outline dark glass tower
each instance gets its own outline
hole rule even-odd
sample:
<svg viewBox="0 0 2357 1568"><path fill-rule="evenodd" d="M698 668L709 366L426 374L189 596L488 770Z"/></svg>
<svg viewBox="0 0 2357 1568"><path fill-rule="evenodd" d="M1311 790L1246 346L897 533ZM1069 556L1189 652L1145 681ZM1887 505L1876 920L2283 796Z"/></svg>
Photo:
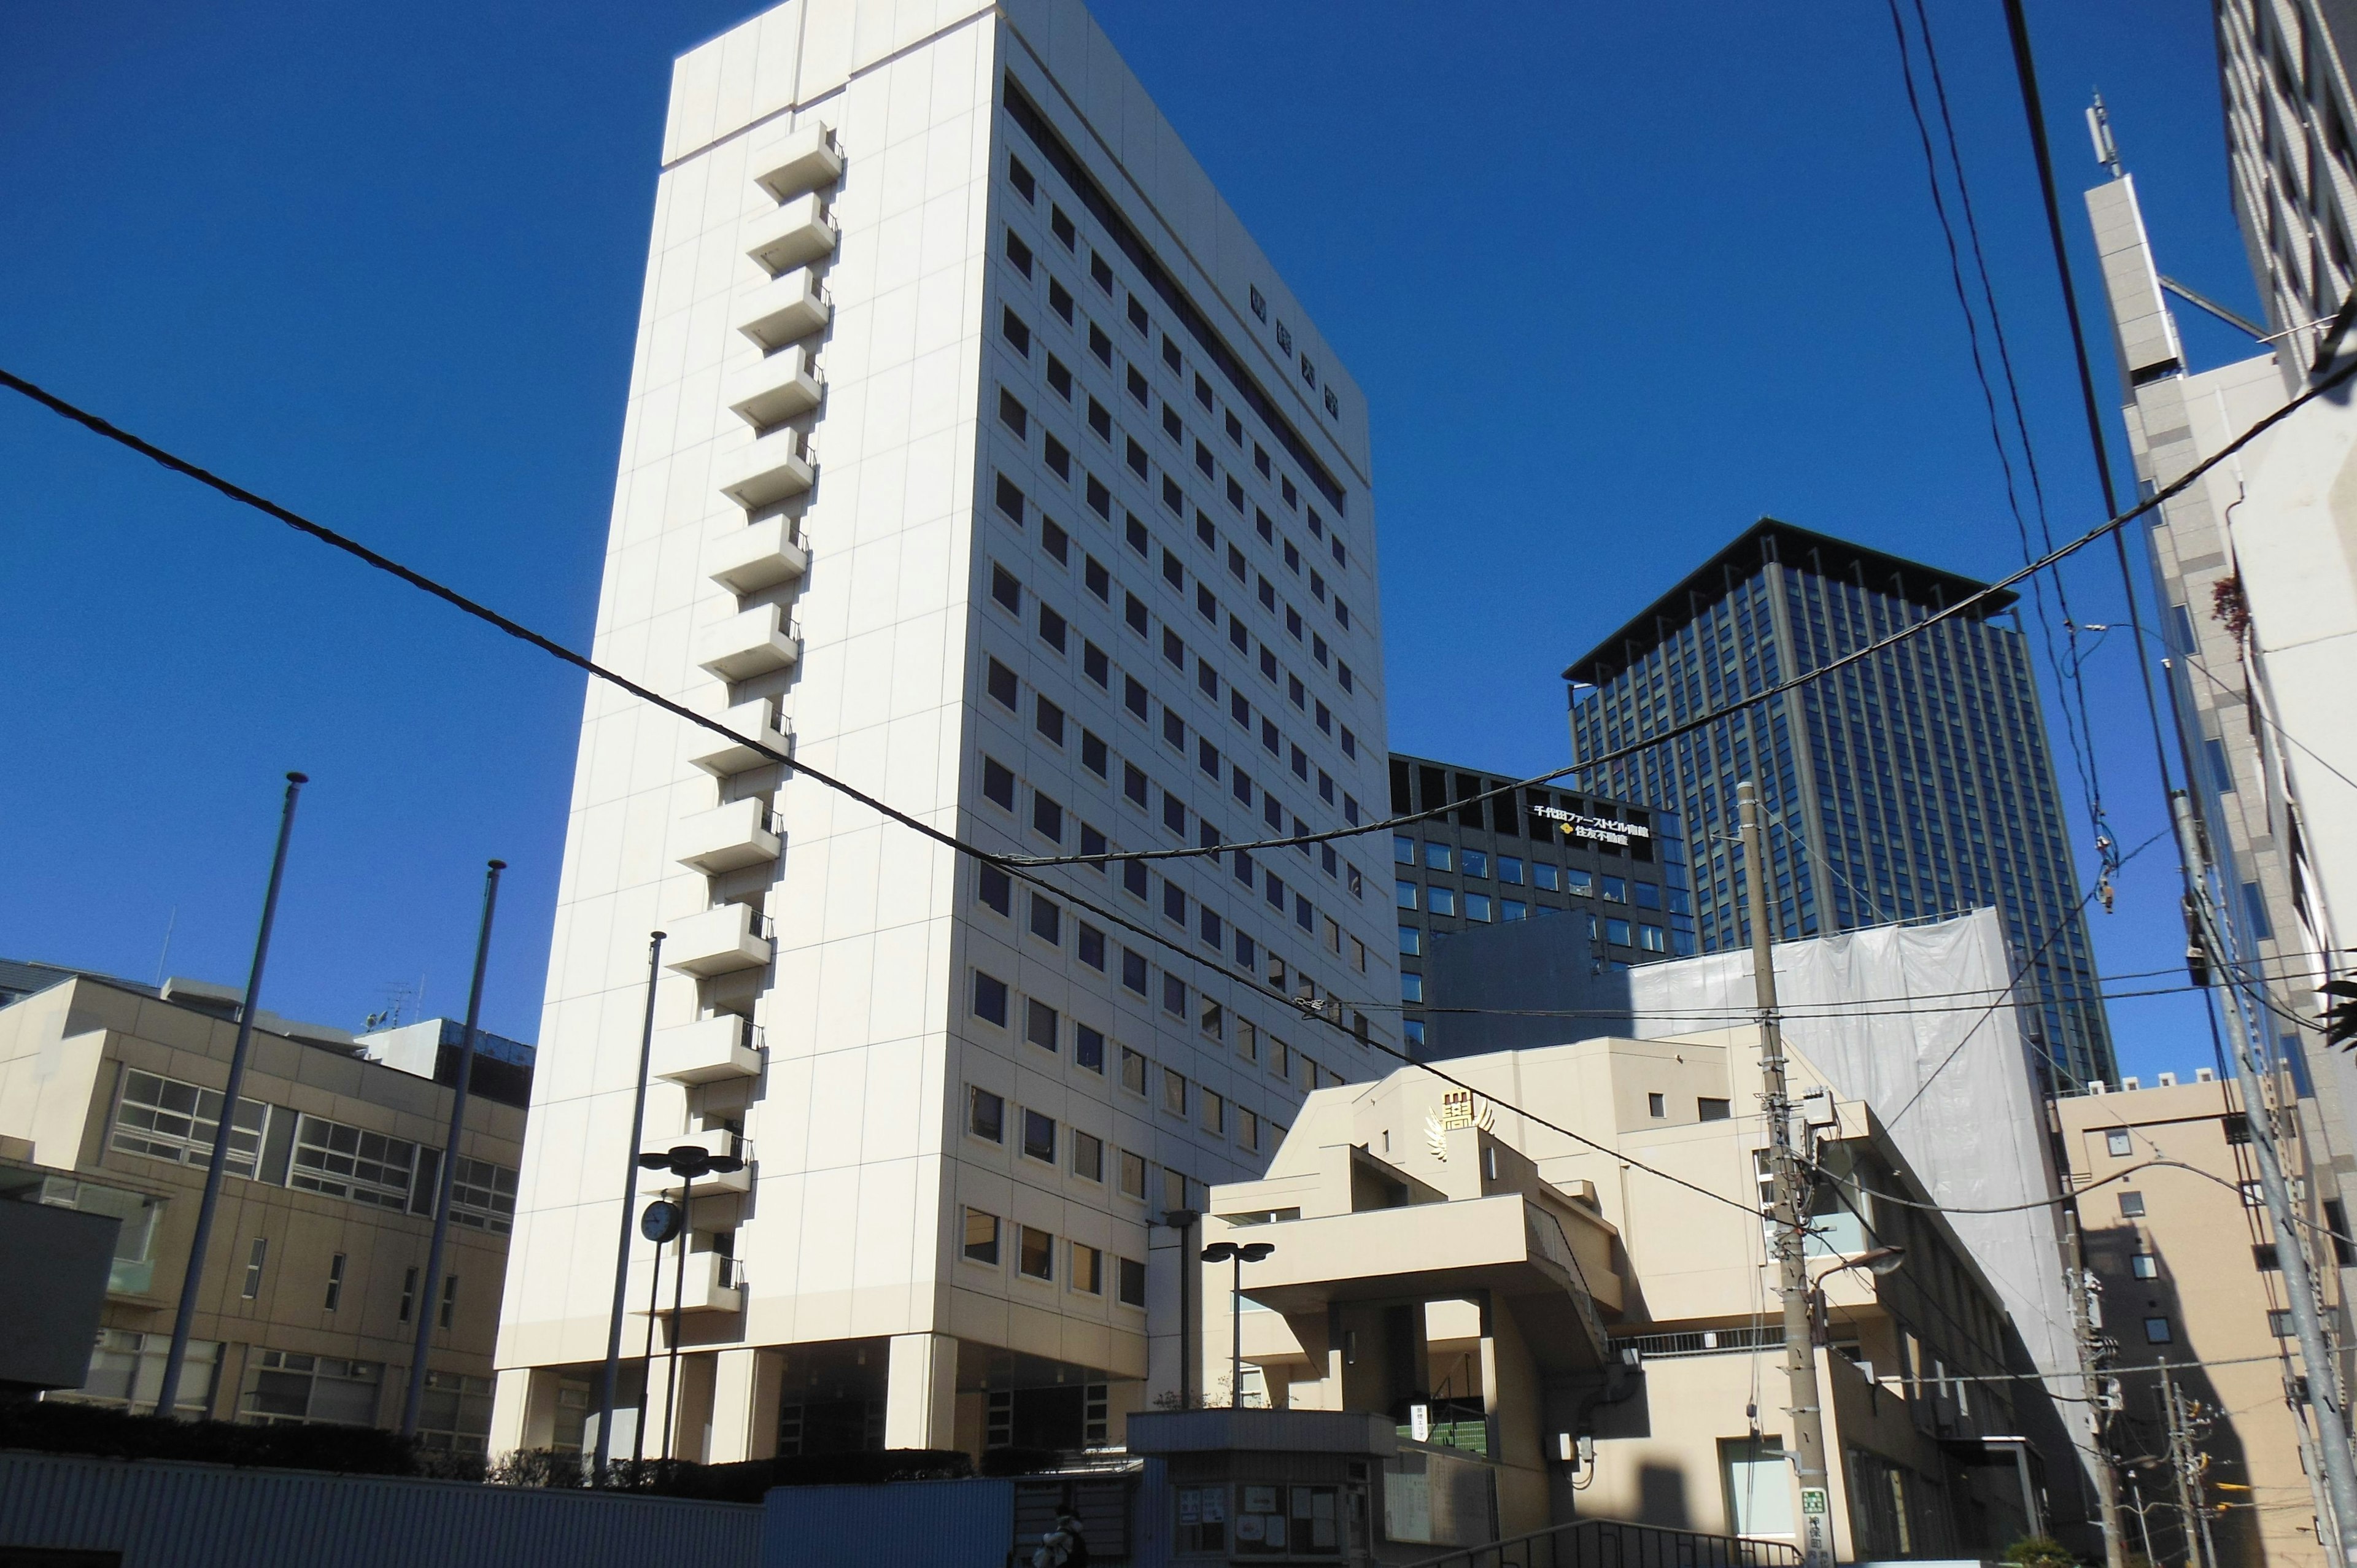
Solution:
<svg viewBox="0 0 2357 1568"><path fill-rule="evenodd" d="M1777 923L1784 940L1996 908L2023 974L2022 1018L2064 1085L2117 1078L2026 639L2002 595L1865 661L1692 732L1574 777L1584 788L1682 813L1692 854L1695 913L1704 950L1732 949L1749 940L1737 839L1737 783L1756 779L1767 815ZM1575 757L1597 758L1827 663L1984 588L1974 580L1764 518L1566 670Z"/></svg>

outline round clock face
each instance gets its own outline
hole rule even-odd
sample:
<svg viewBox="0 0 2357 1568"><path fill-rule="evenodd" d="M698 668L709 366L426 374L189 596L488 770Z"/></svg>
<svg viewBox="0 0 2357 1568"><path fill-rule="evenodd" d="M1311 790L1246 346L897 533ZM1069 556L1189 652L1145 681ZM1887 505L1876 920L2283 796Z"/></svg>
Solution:
<svg viewBox="0 0 2357 1568"><path fill-rule="evenodd" d="M684 1214L680 1205L665 1200L656 1200L649 1204L641 1214L640 1226L643 1236L659 1245L676 1240L683 1227Z"/></svg>

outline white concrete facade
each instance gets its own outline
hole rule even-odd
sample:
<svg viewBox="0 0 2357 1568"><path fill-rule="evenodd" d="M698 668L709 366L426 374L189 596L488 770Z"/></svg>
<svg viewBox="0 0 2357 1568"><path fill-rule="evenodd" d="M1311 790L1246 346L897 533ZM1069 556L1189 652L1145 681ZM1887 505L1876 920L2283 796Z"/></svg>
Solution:
<svg viewBox="0 0 2357 1568"><path fill-rule="evenodd" d="M677 61L595 650L621 672L965 841L1015 854L1168 848L1373 819L1384 800L1381 645L1364 403L1346 372L1081 5L790 0ZM1261 1167L1309 1088L1375 1074L1396 1022L1359 1023L1353 1004L1398 994L1380 865L1359 845L1045 872L1046 900L807 777L594 683L587 701L500 1345L497 1447L536 1444L557 1399L579 1401L604 1350L651 930L667 931L644 1148L689 1140L742 1152L749 1170L694 1206L677 1455L716 1460L839 1445L978 1447L1048 1436L1118 1443L1123 1414L1178 1384L1175 1268L1146 1271L1151 1221ZM644 1348L652 1248L635 1239L627 1348ZM1315 1020L1281 999L1307 988L1329 1007Z"/></svg>

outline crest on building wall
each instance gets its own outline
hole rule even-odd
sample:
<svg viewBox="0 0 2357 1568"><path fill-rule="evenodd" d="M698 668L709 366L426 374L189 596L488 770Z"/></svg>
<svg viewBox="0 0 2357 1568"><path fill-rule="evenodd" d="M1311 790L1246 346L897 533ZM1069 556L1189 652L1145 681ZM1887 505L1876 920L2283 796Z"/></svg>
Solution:
<svg viewBox="0 0 2357 1568"><path fill-rule="evenodd" d="M1450 1130L1470 1127L1488 1133L1494 1125L1494 1113L1491 1105L1468 1090L1450 1090L1444 1092L1437 1112L1427 1114L1425 1129L1428 1149L1437 1160L1445 1163L1447 1158L1447 1134Z"/></svg>

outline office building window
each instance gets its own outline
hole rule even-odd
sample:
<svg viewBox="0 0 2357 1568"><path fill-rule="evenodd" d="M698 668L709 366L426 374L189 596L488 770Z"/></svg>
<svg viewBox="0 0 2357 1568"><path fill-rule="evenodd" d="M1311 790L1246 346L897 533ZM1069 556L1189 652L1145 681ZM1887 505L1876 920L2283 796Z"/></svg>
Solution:
<svg viewBox="0 0 2357 1568"><path fill-rule="evenodd" d="M1056 1155L1056 1122L1040 1112L1026 1108L1022 1117L1022 1152L1026 1156L1053 1165Z"/></svg>
<svg viewBox="0 0 2357 1568"><path fill-rule="evenodd" d="M417 1145L305 1113L298 1122L287 1186L394 1210L407 1210L417 1165Z"/></svg>
<svg viewBox="0 0 2357 1568"><path fill-rule="evenodd" d="M1101 1182L1103 1178L1103 1144L1097 1136L1074 1129L1070 1135L1071 1174L1092 1182Z"/></svg>
<svg viewBox="0 0 2357 1568"><path fill-rule="evenodd" d="M2145 1197L2137 1191L2122 1191L2118 1196L2119 1213L2125 1218L2137 1218L2146 1215Z"/></svg>
<svg viewBox="0 0 2357 1568"><path fill-rule="evenodd" d="M1427 889L1426 894L1429 911L1437 915L1453 916L1457 913L1455 890L1448 887L1436 886Z"/></svg>
<svg viewBox="0 0 2357 1568"><path fill-rule="evenodd" d="M2124 1157L2131 1155L2133 1149L2131 1134L2127 1131L2115 1129L2106 1132L2107 1153L2114 1157Z"/></svg>
<svg viewBox="0 0 2357 1568"><path fill-rule="evenodd" d="M1054 1239L1049 1232L1028 1226L1020 1226L1019 1230L1018 1270L1023 1275L1041 1282L1053 1281Z"/></svg>
<svg viewBox="0 0 2357 1568"><path fill-rule="evenodd" d="M1005 1101L999 1094L976 1087L969 1087L969 1131L974 1136L994 1144L1003 1143L1005 1124Z"/></svg>
<svg viewBox="0 0 2357 1568"><path fill-rule="evenodd" d="M1398 951L1403 955L1412 956L1420 955L1423 950L1423 934L1419 928L1403 925L1398 928L1399 944Z"/></svg>
<svg viewBox="0 0 2357 1568"><path fill-rule="evenodd" d="M1395 882L1395 903L1397 908L1404 910L1415 910L1418 907L1419 885L1410 881L1401 880Z"/></svg>
<svg viewBox="0 0 2357 1568"><path fill-rule="evenodd" d="M2163 1345L2172 1343L2173 1337L2170 1322L2168 1317L2156 1316L2143 1318L2143 1326L2145 1337L2147 1344Z"/></svg>
<svg viewBox="0 0 2357 1568"><path fill-rule="evenodd" d="M1121 1305L1142 1309L1146 1304L1146 1270L1143 1262L1121 1257L1117 1262L1117 1298Z"/></svg>
<svg viewBox="0 0 2357 1568"><path fill-rule="evenodd" d="M975 1016L1000 1026L1005 1026L1007 1020L1008 992L1006 983L977 970L974 973L972 1010Z"/></svg>
<svg viewBox="0 0 2357 1568"><path fill-rule="evenodd" d="M192 1165L209 1165L224 1100L219 1091L133 1069L126 1070L112 1143L116 1150ZM241 1099L231 1132L225 1168L231 1174L251 1178L254 1173L269 1112L263 1102Z"/></svg>
<svg viewBox="0 0 2357 1568"><path fill-rule="evenodd" d="M267 1239L257 1237L251 1243L247 1263L241 1290L241 1296L246 1300L257 1299L263 1283L268 1251Z"/></svg>
<svg viewBox="0 0 2357 1568"><path fill-rule="evenodd" d="M2144 1280L2153 1280L2158 1278L2158 1258L2152 1253L2140 1251L2131 1256L2131 1272L2134 1278Z"/></svg>
<svg viewBox="0 0 2357 1568"><path fill-rule="evenodd" d="M1101 1250L1075 1241L1070 1244L1070 1288L1076 1292L1091 1294L1101 1294L1103 1291L1103 1254Z"/></svg>
<svg viewBox="0 0 2357 1568"><path fill-rule="evenodd" d="M331 1256L322 1309L331 1313L339 1310L348 1256L340 1251Z"/></svg>
<svg viewBox="0 0 2357 1568"><path fill-rule="evenodd" d="M255 1424L330 1424L366 1426L375 1423L382 1380L382 1365L376 1363L264 1349L256 1354L242 1400L242 1414Z"/></svg>
<svg viewBox="0 0 2357 1568"><path fill-rule="evenodd" d="M1000 1262L1000 1220L996 1216L969 1208L964 1210L963 1256L969 1261L995 1266Z"/></svg>

